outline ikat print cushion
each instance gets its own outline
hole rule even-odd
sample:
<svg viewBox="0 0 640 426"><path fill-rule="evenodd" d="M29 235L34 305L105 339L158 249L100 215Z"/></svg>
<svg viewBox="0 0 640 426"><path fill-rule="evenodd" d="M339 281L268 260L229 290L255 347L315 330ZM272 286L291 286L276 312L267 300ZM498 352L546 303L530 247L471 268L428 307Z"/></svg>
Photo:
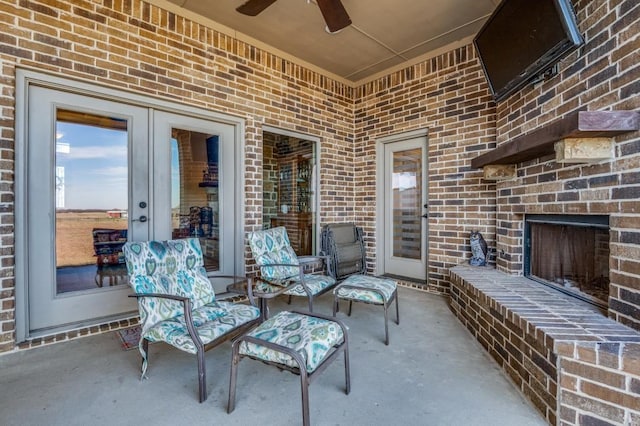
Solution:
<svg viewBox="0 0 640 426"><path fill-rule="evenodd" d="M344 339L342 328L336 322L298 313L283 311L263 323L247 334L259 339L292 349L300 354L305 364L301 367L306 369L308 373L312 373L325 359L336 345L341 344ZM296 361L288 354L268 348L262 345L243 341L240 345L240 353L258 359L287 365L294 368L299 367Z"/></svg>
<svg viewBox="0 0 640 426"><path fill-rule="evenodd" d="M277 227L267 230L252 232L248 234L248 241L253 256L256 263L261 269L261 275L264 279L277 282L282 281L300 274L299 262L296 254L292 248L285 227ZM283 265L294 265L292 266L273 266L278 264Z"/></svg>

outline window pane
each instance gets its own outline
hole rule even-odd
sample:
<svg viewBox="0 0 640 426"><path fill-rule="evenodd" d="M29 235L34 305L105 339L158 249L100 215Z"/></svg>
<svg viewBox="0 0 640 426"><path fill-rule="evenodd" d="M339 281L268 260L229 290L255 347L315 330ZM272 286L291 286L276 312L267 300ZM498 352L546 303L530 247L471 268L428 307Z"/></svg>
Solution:
<svg viewBox="0 0 640 426"><path fill-rule="evenodd" d="M172 238L199 237L203 253L206 271L220 271L219 252L219 142L218 136L174 128L172 132L171 185L172 223Z"/></svg>
<svg viewBox="0 0 640 426"><path fill-rule="evenodd" d="M56 259L57 275L56 286L58 294L110 286L127 284L127 274L121 247L127 239L128 165L127 151L128 137L126 120L59 109L56 116L55 192L56 212Z"/></svg>
<svg viewBox="0 0 640 426"><path fill-rule="evenodd" d="M422 156L421 149L408 150L395 152L393 156L392 188L393 192L393 256L411 259L422 259L421 247L422 223L421 219L422 179L421 173L422 167L421 160Z"/></svg>

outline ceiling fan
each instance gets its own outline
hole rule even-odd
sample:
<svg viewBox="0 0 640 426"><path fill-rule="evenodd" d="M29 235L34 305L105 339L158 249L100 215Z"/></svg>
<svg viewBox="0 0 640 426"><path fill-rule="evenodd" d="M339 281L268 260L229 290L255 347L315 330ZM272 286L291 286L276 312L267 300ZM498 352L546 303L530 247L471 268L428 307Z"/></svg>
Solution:
<svg viewBox="0 0 640 426"><path fill-rule="evenodd" d="M352 22L343 5L340 0L314 0L317 2L328 28L329 32L334 33L350 25ZM251 16L256 16L277 0L248 0L248 1L236 9L240 13Z"/></svg>

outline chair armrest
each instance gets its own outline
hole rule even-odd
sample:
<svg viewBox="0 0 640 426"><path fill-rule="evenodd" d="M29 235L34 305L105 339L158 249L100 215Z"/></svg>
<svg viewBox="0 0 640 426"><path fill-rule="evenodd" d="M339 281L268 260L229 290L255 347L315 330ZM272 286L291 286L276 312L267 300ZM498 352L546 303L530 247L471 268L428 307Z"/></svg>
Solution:
<svg viewBox="0 0 640 426"><path fill-rule="evenodd" d="M321 261L323 262L327 262L329 258L329 256L325 255L301 255L303 256L298 256L298 259L301 264L312 263Z"/></svg>
<svg viewBox="0 0 640 426"><path fill-rule="evenodd" d="M132 294L127 297L138 298L142 298L149 297L169 299L183 302L185 301L189 301L191 300L187 297L175 295L158 293L136 293Z"/></svg>
<svg viewBox="0 0 640 426"><path fill-rule="evenodd" d="M316 256L308 255L298 256L299 263L303 266L303 269L311 265L322 265L322 268L326 268L328 275L332 276L331 271L331 266L330 257L325 255L314 255ZM318 272L314 267L310 273L316 273Z"/></svg>
<svg viewBox="0 0 640 426"><path fill-rule="evenodd" d="M153 293L134 293L133 295L129 295L129 297L134 297L138 299L150 297L167 299L181 302L183 308L183 312L185 320L185 325L187 326L187 330L197 348L203 349L204 345L201 340L196 330L193 320L191 309L191 299L187 297L169 294Z"/></svg>
<svg viewBox="0 0 640 426"><path fill-rule="evenodd" d="M270 264L262 266L260 267L270 267L277 266L292 267L299 268L303 266L300 264L291 264L277 263L273 263L275 264Z"/></svg>
<svg viewBox="0 0 640 426"><path fill-rule="evenodd" d="M261 291L256 288L253 290L253 294L257 297L267 299L273 298L285 292L290 286L286 286L275 284L268 280L259 276L254 278L256 282L257 281L265 283L269 287L270 291ZM295 264L290 266L296 266Z"/></svg>

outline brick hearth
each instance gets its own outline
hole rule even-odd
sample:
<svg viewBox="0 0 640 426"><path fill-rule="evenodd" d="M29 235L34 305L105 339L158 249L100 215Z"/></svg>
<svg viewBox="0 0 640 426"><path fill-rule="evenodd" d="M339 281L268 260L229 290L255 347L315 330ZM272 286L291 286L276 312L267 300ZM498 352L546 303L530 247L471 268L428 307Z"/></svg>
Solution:
<svg viewBox="0 0 640 426"><path fill-rule="evenodd" d="M526 278L504 274L491 268L460 266L450 269L450 308L551 424L597 424L640 425L640 333L603 315L593 307Z"/></svg>

